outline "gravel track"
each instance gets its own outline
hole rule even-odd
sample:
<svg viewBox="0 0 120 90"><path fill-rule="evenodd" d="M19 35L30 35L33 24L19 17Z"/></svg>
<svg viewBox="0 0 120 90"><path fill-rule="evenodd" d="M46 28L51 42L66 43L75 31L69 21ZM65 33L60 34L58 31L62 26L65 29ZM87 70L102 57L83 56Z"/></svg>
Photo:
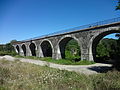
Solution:
<svg viewBox="0 0 120 90"><path fill-rule="evenodd" d="M18 60L22 62L25 62L34 64L42 66L46 66L59 69L62 70L74 71L78 73L89 75L94 74L96 74L107 71L112 68L110 67L113 65L108 64L104 64L98 63L90 65L64 65L56 64L44 61L36 60L21 58L15 58L11 56L7 55L3 56L0 56L0 60L4 59L5 60L13 61Z"/></svg>

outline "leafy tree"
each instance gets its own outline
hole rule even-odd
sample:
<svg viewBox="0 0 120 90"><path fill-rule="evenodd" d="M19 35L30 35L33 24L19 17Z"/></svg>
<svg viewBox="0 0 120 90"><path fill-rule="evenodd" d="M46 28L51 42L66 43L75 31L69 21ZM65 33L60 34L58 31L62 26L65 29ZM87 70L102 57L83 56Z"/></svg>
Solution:
<svg viewBox="0 0 120 90"><path fill-rule="evenodd" d="M116 10L120 10L120 0L118 0L118 5L116 6Z"/></svg>
<svg viewBox="0 0 120 90"><path fill-rule="evenodd" d="M10 43L12 44L18 41L16 40L11 40Z"/></svg>
<svg viewBox="0 0 120 90"><path fill-rule="evenodd" d="M66 59L73 59L80 58L80 47L77 42L73 39L71 40L67 43L65 51L65 55Z"/></svg>
<svg viewBox="0 0 120 90"><path fill-rule="evenodd" d="M115 37L118 37L116 38L120 39L120 34L116 34Z"/></svg>
<svg viewBox="0 0 120 90"><path fill-rule="evenodd" d="M109 56L109 54L106 47L105 46L101 40L100 44L98 44L97 49L97 53L98 57Z"/></svg>
<svg viewBox="0 0 120 90"><path fill-rule="evenodd" d="M0 55L16 55L15 51L13 45L12 47L13 42L16 42L16 40L12 40L11 42L3 45L0 45Z"/></svg>
<svg viewBox="0 0 120 90"><path fill-rule="evenodd" d="M115 41L117 42L117 43L116 47L112 48L114 49L114 53L113 51L112 55L114 59L113 67L117 70L119 70L120 72L120 34L116 34L115 36L119 39Z"/></svg>

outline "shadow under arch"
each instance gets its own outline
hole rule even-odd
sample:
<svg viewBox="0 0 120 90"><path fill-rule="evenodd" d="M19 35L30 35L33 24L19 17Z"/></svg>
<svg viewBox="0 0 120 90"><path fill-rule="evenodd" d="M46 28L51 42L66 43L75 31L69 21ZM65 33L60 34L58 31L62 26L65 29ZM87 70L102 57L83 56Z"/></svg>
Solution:
<svg viewBox="0 0 120 90"><path fill-rule="evenodd" d="M16 46L17 52L19 55L20 53L20 49L18 45Z"/></svg>
<svg viewBox="0 0 120 90"><path fill-rule="evenodd" d="M65 59L65 49L68 42L73 39L74 40L77 42L79 47L80 47L80 44L77 38L70 36L64 36L66 37L62 37L58 43L60 51L61 57L63 59ZM80 52L81 54L81 51Z"/></svg>
<svg viewBox="0 0 120 90"><path fill-rule="evenodd" d="M31 43L29 46L29 47L31 51L32 56L36 56L36 47L34 43Z"/></svg>
<svg viewBox="0 0 120 90"><path fill-rule="evenodd" d="M43 54L44 57L52 57L52 55L53 49L51 44L50 41L46 40L45 40L40 44Z"/></svg>
<svg viewBox="0 0 120 90"><path fill-rule="evenodd" d="M96 53L97 53L96 49L98 44L102 38L110 34L116 33L120 33L120 31L116 30L110 30L112 31L107 31L103 32L98 35L95 36L92 43L92 51L93 59L96 63L97 61Z"/></svg>
<svg viewBox="0 0 120 90"><path fill-rule="evenodd" d="M24 56L26 56L26 47L24 43L22 46L23 53L24 51Z"/></svg>

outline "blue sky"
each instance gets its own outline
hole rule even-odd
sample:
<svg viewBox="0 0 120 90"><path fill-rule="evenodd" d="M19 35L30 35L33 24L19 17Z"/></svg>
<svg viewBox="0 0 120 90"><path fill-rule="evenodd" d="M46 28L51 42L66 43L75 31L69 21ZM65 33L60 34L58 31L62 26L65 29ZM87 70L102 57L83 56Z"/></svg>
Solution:
<svg viewBox="0 0 120 90"><path fill-rule="evenodd" d="M10 42L10 41L15 39L18 40L23 40L43 35L70 28L83 25L86 24L93 23L99 21L113 18L118 17L120 16L120 11L116 11L115 8L115 7L117 4L117 0L0 0L0 44L2 44Z"/></svg>

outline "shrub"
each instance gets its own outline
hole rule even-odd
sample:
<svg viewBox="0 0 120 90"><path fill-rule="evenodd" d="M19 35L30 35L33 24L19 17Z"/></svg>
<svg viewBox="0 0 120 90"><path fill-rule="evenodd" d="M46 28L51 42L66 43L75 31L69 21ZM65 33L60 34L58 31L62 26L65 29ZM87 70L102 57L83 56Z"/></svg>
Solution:
<svg viewBox="0 0 120 90"><path fill-rule="evenodd" d="M9 55L14 56L18 55L16 54L18 53L14 52L2 51L0 51L0 56Z"/></svg>

